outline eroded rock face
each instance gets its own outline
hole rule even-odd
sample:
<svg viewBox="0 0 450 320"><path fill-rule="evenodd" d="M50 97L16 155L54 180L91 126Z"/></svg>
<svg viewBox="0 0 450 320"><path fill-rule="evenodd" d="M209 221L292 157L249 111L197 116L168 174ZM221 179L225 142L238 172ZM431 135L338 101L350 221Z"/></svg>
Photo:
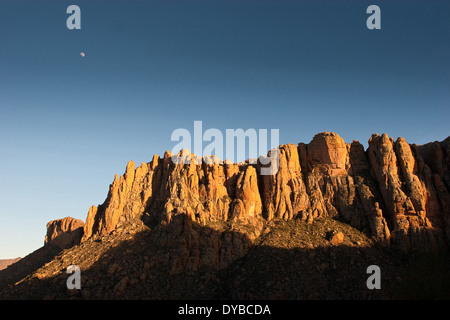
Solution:
<svg viewBox="0 0 450 320"><path fill-rule="evenodd" d="M450 197L449 193L450 139L422 146L409 145L402 137L395 141L386 134L371 136L367 151L357 140L347 144L337 133L324 132L316 135L309 144L287 144L279 147L279 170L272 175L261 175L262 164L220 162L212 157L199 161L198 157L185 150L176 155L166 151L163 158L155 155L150 163L143 163L138 167L130 160L123 176L115 176L104 203L90 208L87 217L82 241L111 233L125 223L138 219L161 228L161 241L166 245L177 248L178 255L173 262L173 273L185 267L196 268L206 265L220 268L244 254L251 244L264 230L271 220L282 219L300 219L310 223L318 217L333 217L347 223L386 245L393 244L405 250L434 250L450 240ZM217 239L206 239L197 226L207 226L218 233ZM192 160L187 163L175 160Z"/></svg>
<svg viewBox="0 0 450 320"><path fill-rule="evenodd" d="M306 210L309 206L310 201L303 178L297 146L290 144L279 146L279 168L276 174L272 175L267 175L261 176L262 184L262 196L264 205L265 219L270 220L274 218L291 219L297 214Z"/></svg>
<svg viewBox="0 0 450 320"><path fill-rule="evenodd" d="M335 133L329 132L324 132L315 136L308 146L308 155L311 166L321 166L326 168L329 175L335 175L346 174L349 160L347 146L342 138Z"/></svg>
<svg viewBox="0 0 450 320"><path fill-rule="evenodd" d="M80 243L83 233L84 222L82 220L76 219L69 217L64 218L50 221L47 225L47 233L45 239L45 244L52 244L57 246L62 249L69 248Z"/></svg>
<svg viewBox="0 0 450 320"><path fill-rule="evenodd" d="M368 156L373 173L378 183L384 204L386 215L391 222L391 230L395 237L395 241L405 250L422 248L427 249L435 248L443 242L445 233L450 231L444 222L448 217L447 209L442 204L437 195L436 184L433 180L430 168L424 162L422 157L402 138L398 138L396 142L385 134L381 136L373 135L369 141ZM443 192L445 197L449 190Z"/></svg>

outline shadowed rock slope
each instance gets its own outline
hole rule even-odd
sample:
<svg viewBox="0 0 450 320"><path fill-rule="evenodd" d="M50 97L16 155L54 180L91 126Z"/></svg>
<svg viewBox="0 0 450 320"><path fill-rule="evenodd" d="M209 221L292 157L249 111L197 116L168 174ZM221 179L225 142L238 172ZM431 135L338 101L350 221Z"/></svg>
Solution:
<svg viewBox="0 0 450 320"><path fill-rule="evenodd" d="M290 144L279 146L279 168L273 175L261 175L263 164L217 162L212 156L197 164L195 155L183 151L176 155L166 152L163 158L155 155L151 162L136 167L134 162L129 162L123 176L115 176L104 203L90 208L85 222L69 218L49 222L45 246L52 245L62 249L49 263L1 291L1 298L139 298L164 299L187 298L279 298L283 299L324 298L393 298L416 294L442 298L448 288L447 262L448 243L450 239L450 139L421 146L410 145L401 137L395 141L386 135L372 135L367 151L359 142L346 143L335 133L324 132L316 135L309 144ZM366 267L376 263L383 271L384 290L368 290L365 283L367 278ZM65 269L72 264L78 265L82 272L82 290L68 291L65 285ZM172 160L191 159L189 164L177 164ZM445 279L433 282L436 275L445 275ZM426 279L431 269L430 277L423 285L420 279ZM426 283L436 283L431 290ZM419 286L412 292L409 286Z"/></svg>

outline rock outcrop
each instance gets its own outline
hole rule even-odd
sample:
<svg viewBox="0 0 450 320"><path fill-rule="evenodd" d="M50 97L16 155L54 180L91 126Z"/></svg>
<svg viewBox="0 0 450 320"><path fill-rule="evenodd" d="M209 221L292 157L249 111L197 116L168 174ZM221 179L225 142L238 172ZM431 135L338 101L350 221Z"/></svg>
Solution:
<svg viewBox="0 0 450 320"><path fill-rule="evenodd" d="M268 166L262 159L235 164L209 156L202 159L185 149L174 155L167 151L162 158L155 155L150 163L135 164L132 160L127 164L124 175L115 176L105 201L99 205L90 207L85 222L68 217L49 222L44 246L0 273L0 298L65 299L143 298L162 299L188 298L197 299L223 298L244 299L353 298L390 298L407 294L432 298L448 298L450 225L450 138L420 146L410 145L402 137L395 140L385 135L372 134L366 151L359 141L347 143L336 133L323 132L318 134L308 143L282 145L270 155L278 154L278 169L270 175L262 174ZM367 266L372 264L382 267L384 290L369 290L361 284L361 272L365 282ZM72 264L79 266L83 274L83 290L70 290L66 288L67 275L64 271Z"/></svg>
<svg viewBox="0 0 450 320"><path fill-rule="evenodd" d="M69 248L80 243L81 239L83 235L84 222L82 220L76 219L69 217L64 218L50 221L47 225L47 233L45 239L45 245L51 244L63 249Z"/></svg>
<svg viewBox="0 0 450 320"><path fill-rule="evenodd" d="M272 175L261 175L262 164L248 162L236 164L207 157L202 160L187 150L182 150L176 156L167 151L162 159L156 154L152 160L137 167L132 160L127 165L124 175L114 177L104 204L90 207L83 231L82 242L111 233L125 223L139 219L152 226L160 226L168 235L161 236L165 245L177 247L180 254L174 261L174 271L189 265L194 268L206 265L222 268L232 260L244 254L253 241L263 233L272 220L300 219L309 223L319 217L333 217L351 225L370 236L383 245L394 245L404 250L434 250L450 242L450 139L421 146L409 145L402 137L395 141L386 135L372 135L367 151L357 140L347 144L337 133L324 132L316 135L310 143L288 144L279 147L279 170ZM49 222L47 240L66 248L73 241L60 236L66 230L72 232L75 225L79 228L82 222ZM219 231L220 237L206 241L195 229L196 224L205 225ZM244 233L249 241L242 241L236 237L238 233Z"/></svg>
<svg viewBox="0 0 450 320"><path fill-rule="evenodd" d="M444 222L448 217L447 209L443 206L437 194L436 186L441 184L439 175L432 179L431 169L425 164L421 155L414 151L418 148L407 144L402 137L395 142L385 134L381 136L373 134L369 142L368 155L373 174L378 183L385 209L385 214L391 222L391 229L395 234L395 240L404 250L417 249L430 249L435 248L444 241L444 235L450 231ZM441 197L449 194L447 189Z"/></svg>

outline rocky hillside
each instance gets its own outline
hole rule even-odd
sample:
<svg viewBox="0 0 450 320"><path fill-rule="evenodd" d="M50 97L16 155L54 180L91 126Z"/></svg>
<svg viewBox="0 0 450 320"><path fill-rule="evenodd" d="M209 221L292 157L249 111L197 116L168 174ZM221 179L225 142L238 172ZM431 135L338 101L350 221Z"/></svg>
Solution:
<svg viewBox="0 0 450 320"><path fill-rule="evenodd" d="M110 233L123 223L141 217L148 223L169 224L175 216L181 215L191 221L203 224L216 221L228 222L232 230L240 231L244 226L251 226L251 232L245 231L252 241L259 236L265 222L278 218L286 220L298 218L307 222L319 217L333 217L343 221L386 244L394 244L405 250L416 248L432 249L450 240L450 139L422 146L409 145L402 137L395 141L384 134L371 136L367 151L357 140L348 145L336 133L322 133L315 136L309 144L281 145L279 151L279 171L273 175L259 175L261 165L217 163L209 164L205 161L201 164L175 165L172 161L170 152L166 152L162 159L155 155L150 163L144 163L136 168L134 162L129 161L124 175L115 177L105 202L98 207L92 206L88 211L82 242L96 235L104 235Z"/></svg>
<svg viewBox="0 0 450 320"><path fill-rule="evenodd" d="M166 151L163 158L155 155L152 160L137 167L133 161L128 162L124 175L114 178L104 203L90 208L85 222L68 217L49 222L45 245L60 249L54 258L13 285L5 286L0 296L4 298L154 298L158 299L191 298L272 298L291 299L314 298L392 298L418 294L441 297L449 281L431 279L436 276L448 274L448 244L450 240L450 139L421 146L410 145L401 137L395 141L386 135L372 135L367 151L359 142L346 143L336 133L317 134L309 144L283 145L279 147L279 169L274 175L261 175L262 164L204 161L200 164L175 164L171 158L196 158L184 151L175 156ZM365 284L367 278L366 269L369 264L378 264L383 270L383 280L391 284L385 290L368 290ZM65 270L71 263L81 267L83 286L79 291L67 291L65 285ZM430 279L421 269L433 272ZM410 291L410 286L417 286L417 291Z"/></svg>

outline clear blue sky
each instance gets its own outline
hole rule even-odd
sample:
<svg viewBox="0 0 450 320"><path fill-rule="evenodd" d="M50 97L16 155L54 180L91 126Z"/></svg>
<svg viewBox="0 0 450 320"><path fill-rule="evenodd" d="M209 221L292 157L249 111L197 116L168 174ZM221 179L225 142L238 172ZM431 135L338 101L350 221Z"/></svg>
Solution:
<svg viewBox="0 0 450 320"><path fill-rule="evenodd" d="M286 1L282 0L126 1L0 1L0 258L24 256L43 245L47 221L68 216L85 220L89 205L103 203L115 173L122 174L128 161L149 162L153 154L161 155L177 143L170 141L171 132L178 128L193 129L193 120L202 120L204 128L280 129L280 143L309 142L317 132L335 131L347 142L357 139L366 145L372 133L387 133L395 138L402 136L409 142L418 144L444 139L449 135L450 67L450 1ZM381 30L368 30L366 8L373 3L381 7ZM66 9L71 3L81 7L81 30L68 30Z"/></svg>

